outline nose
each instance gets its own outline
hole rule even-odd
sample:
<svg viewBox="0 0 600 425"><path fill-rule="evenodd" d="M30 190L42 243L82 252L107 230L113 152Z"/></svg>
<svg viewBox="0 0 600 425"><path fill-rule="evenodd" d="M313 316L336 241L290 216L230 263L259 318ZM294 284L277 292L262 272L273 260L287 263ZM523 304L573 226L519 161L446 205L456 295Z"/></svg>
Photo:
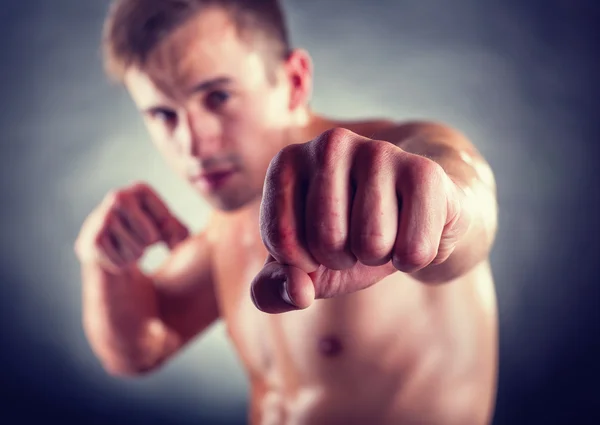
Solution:
<svg viewBox="0 0 600 425"><path fill-rule="evenodd" d="M220 120L214 115L207 113L187 113L184 120L180 125L177 131L176 138L178 146L182 154L202 160L216 156L221 150L222 133Z"/></svg>

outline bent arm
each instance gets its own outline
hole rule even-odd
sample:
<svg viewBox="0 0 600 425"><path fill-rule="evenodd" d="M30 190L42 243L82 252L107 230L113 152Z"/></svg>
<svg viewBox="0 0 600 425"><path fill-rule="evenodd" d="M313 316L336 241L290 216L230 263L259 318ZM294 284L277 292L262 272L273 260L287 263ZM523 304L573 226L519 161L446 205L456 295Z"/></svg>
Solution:
<svg viewBox="0 0 600 425"><path fill-rule="evenodd" d="M106 370L115 375L136 375L154 370L176 354L187 343L218 319L219 309L211 272L210 245L203 234L188 239L175 248L164 264L153 275L146 275L137 267L132 267L119 274L112 274L93 264L82 265L83 289L83 313L84 329L93 350Z"/></svg>
<svg viewBox="0 0 600 425"><path fill-rule="evenodd" d="M426 267L412 275L419 281L431 283L443 283L459 277L487 258L493 244L497 229L497 217L498 211L496 195L496 185L494 175L488 163L465 136L456 130L436 123L426 122L410 122L387 130L377 137L383 140L389 141L407 152L425 157L439 164L457 187L462 195L462 211L470 217L470 227L449 258L443 263Z"/></svg>

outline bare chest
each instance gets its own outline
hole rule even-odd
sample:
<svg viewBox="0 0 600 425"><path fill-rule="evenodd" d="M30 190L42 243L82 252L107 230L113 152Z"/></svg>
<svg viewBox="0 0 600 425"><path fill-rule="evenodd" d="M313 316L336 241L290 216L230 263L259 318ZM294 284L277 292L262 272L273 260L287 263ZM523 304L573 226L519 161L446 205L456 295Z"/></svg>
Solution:
<svg viewBox="0 0 600 425"><path fill-rule="evenodd" d="M258 211L253 211L247 215L218 223L213 247L215 280L217 284L222 317L232 342L249 374L261 380L271 373L293 386L309 385L315 380L322 384L333 380L341 385L352 385L353 371L362 371L356 378L362 381L368 376L400 373L416 359L423 357L423 352L435 347L442 351L470 352L465 363L476 362L473 347L491 344L486 336L491 333L493 308L480 288L493 288L487 268L474 272L462 282L435 288L422 285L401 274L394 274L367 289L345 296L324 300L318 300L306 310L274 315L263 313L254 306L250 296L251 282L264 265L267 253L260 236L258 225Z"/></svg>
<svg viewBox="0 0 600 425"><path fill-rule="evenodd" d="M222 314L229 335L239 356L250 376L262 381L267 380L269 386L283 386L293 389L317 383L334 382L338 385L353 385L351 370L361 370L360 379L364 380L365 373L373 376L399 369L398 352L407 352L399 347L408 341L416 328L425 327L426 318L418 319L412 317L410 323L403 327L399 326L399 321L411 314L397 301L404 299L407 305L415 300L409 287L403 287L404 296L390 296L401 288L395 280L384 281L359 293L330 300L319 300L307 310L276 315L263 314L253 304L250 295L250 283L263 266L267 253L257 231L238 224L221 230L220 238L215 250L215 269Z"/></svg>
<svg viewBox="0 0 600 425"><path fill-rule="evenodd" d="M250 287L252 279L261 269L267 254L256 232L251 232L238 226L220 230L219 241L214 250L214 262L215 280L217 285L222 319L226 322L227 331L243 363L251 374L260 374L268 365L269 361L268 354L270 345L266 334L269 317L261 312L253 305L250 295Z"/></svg>

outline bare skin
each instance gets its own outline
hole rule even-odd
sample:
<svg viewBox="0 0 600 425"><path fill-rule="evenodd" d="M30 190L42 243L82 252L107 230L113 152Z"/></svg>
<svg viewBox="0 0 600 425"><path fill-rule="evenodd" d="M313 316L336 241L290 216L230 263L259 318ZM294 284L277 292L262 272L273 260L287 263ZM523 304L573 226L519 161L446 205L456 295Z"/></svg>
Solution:
<svg viewBox="0 0 600 425"><path fill-rule="evenodd" d="M494 187L489 168L467 140L449 135L441 145L414 137L440 126L391 123L387 121L340 122L313 113L307 106L312 83L310 60L305 52L296 52L278 72L282 82L271 88L256 56L240 41L225 14L219 11L205 12L175 33L154 54L153 68L131 70L126 85L145 119L156 146L184 179L215 207L207 228L199 235L188 236L185 226L160 203L160 197L144 184L124 188L109 196L85 222L75 247L82 265L84 292L84 325L92 347L106 369L116 375L136 375L157 369L217 320L223 320L251 383L251 425L334 424L489 424L493 410L496 384L497 321L493 279L487 256L495 228L495 211L477 210L484 219L470 226L464 241L446 263L425 267L415 273L389 272L365 289L314 301L308 308L275 314L263 311L251 297L251 282L263 271L268 253L259 224L263 185L270 160L285 146L306 143L332 128L344 128L367 138L390 141L401 149L436 160L451 176L478 183L466 187L486 205ZM136 265L145 248L163 241L173 250L165 264L153 275L144 275ZM199 94L186 89L223 74L232 79L225 90L221 84ZM129 216L128 226L114 225ZM209 179L198 179L201 173L213 173ZM231 92L224 104L222 91ZM454 275L443 267L451 263Z"/></svg>
<svg viewBox="0 0 600 425"><path fill-rule="evenodd" d="M493 281L488 262L483 262L467 274L444 287L427 286L402 273L395 273L367 289L346 296L319 300L308 309L279 315L267 315L257 310L248 297L248 283L261 269L267 254L257 227L259 204L252 204L235 216L223 215L218 217L210 233L213 244L215 274L223 319L252 383L251 424L258 424L413 424L485 424L489 421L496 385L496 314ZM335 123L335 127L348 128L360 134L384 123Z"/></svg>

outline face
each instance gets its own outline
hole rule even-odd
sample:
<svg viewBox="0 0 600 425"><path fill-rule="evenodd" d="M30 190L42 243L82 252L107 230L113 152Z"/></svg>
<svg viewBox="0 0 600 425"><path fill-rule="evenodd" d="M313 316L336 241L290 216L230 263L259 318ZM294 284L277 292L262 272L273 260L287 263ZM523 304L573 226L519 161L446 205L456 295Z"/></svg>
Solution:
<svg viewBox="0 0 600 425"><path fill-rule="evenodd" d="M153 141L175 171L196 188L203 197L215 207L222 210L234 210L261 196L267 166L275 154L289 142L301 106L306 100L306 78L298 73L306 72L308 67L294 67L292 62L284 63L274 69L276 82L268 76L263 56L246 41L241 39L226 13L218 10L204 12L175 31L153 51L144 69L132 68L125 75L125 84L141 113Z"/></svg>

